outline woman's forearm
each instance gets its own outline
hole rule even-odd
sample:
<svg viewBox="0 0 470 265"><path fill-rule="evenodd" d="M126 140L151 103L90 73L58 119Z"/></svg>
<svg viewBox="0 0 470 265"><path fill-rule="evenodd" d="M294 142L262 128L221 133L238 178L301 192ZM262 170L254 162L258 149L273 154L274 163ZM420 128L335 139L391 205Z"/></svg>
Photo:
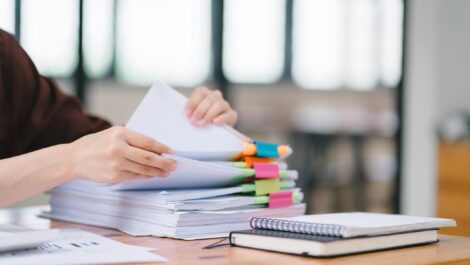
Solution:
<svg viewBox="0 0 470 265"><path fill-rule="evenodd" d="M16 157L0 160L0 207L6 207L29 197L49 190L56 186L72 179L70 172L71 163L69 154L70 152L68 144L63 144L50 147Z"/></svg>
<svg viewBox="0 0 470 265"><path fill-rule="evenodd" d="M85 136L69 144L58 145L4 160L0 160L0 207L5 207L29 197L49 190L72 179L86 179L103 183L113 183L140 178L148 178L158 176L167 176L169 172L176 168L176 162L159 155L163 153L170 153L171 149L149 137L119 126L111 128L101 132Z"/></svg>

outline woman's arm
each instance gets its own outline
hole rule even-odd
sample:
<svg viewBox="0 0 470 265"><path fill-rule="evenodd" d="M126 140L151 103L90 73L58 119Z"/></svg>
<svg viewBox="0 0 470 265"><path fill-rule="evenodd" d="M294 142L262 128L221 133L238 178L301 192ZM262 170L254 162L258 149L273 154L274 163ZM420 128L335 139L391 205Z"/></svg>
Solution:
<svg viewBox="0 0 470 265"><path fill-rule="evenodd" d="M83 137L72 143L53 146L16 157L0 160L0 207L5 207L29 197L44 192L70 180L79 179L89 179L97 182L112 183L139 178L146 178L158 176L164 177L176 168L176 163L170 159L164 158L159 154L172 152L168 147L144 135L119 126L115 126L104 131Z"/></svg>
<svg viewBox="0 0 470 265"><path fill-rule="evenodd" d="M85 135L106 129L111 126L107 121L87 115L83 110L79 101L76 97L64 94L53 80L40 75L33 62L15 39L8 33L0 29L0 159L19 155L57 144L69 143Z"/></svg>
<svg viewBox="0 0 470 265"><path fill-rule="evenodd" d="M50 189L65 182L71 178L69 171L68 157L66 154L69 148L67 144L51 147L16 157L0 160L0 208L5 207L22 200Z"/></svg>

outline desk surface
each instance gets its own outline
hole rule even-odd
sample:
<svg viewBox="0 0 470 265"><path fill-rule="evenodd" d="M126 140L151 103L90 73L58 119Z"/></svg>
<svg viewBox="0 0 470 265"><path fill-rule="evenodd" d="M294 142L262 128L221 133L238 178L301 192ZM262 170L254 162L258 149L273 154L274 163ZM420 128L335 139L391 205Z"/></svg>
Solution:
<svg viewBox="0 0 470 265"><path fill-rule="evenodd" d="M166 264L189 264L193 265L202 264L327 264L377 264L381 265L392 264L398 264L402 265L413 264L470 264L470 238L446 235L440 235L440 242L436 244L371 253L354 255L345 257L325 259L317 259L242 248L225 246L207 250L201 248L217 241L216 239L207 240L187 241L163 238L149 237L133 237L114 230L66 222L46 220L35 215L45 207L31 207L8 210L0 210L0 223L12 223L32 228L79 228L111 238L125 243L156 248L157 253L169 259Z"/></svg>

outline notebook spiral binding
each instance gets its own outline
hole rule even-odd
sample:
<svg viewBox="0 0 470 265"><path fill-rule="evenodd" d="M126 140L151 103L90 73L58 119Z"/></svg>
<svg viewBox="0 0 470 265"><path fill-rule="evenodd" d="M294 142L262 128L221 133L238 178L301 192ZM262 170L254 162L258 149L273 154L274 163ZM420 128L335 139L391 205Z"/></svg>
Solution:
<svg viewBox="0 0 470 265"><path fill-rule="evenodd" d="M340 225L313 223L293 221L275 219L267 218L257 218L255 217L250 219L250 226L255 229L262 229L282 231L297 233L316 235L332 236L339 237L343 237L345 232L346 228Z"/></svg>

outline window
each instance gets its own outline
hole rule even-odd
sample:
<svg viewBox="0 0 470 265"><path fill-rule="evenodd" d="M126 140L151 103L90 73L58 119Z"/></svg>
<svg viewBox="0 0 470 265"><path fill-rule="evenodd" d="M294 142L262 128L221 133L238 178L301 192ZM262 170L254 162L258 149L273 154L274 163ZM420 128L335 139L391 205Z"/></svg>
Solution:
<svg viewBox="0 0 470 265"><path fill-rule="evenodd" d="M345 5L343 0L299 0L294 2L293 27L293 59L292 72L293 78L300 86L309 88L332 89L342 85L344 78L342 74L342 68L344 64L344 56L342 46L344 43L344 35Z"/></svg>
<svg viewBox="0 0 470 265"><path fill-rule="evenodd" d="M224 6L223 66L224 72L229 80L235 82L258 83L269 83L278 80L281 76L283 71L284 57L285 19L285 8L286 4L285 0L226 0Z"/></svg>
<svg viewBox="0 0 470 265"><path fill-rule="evenodd" d="M381 38L380 43L380 54L383 56L380 64L381 80L384 85L390 87L397 85L402 74L401 57L402 59L403 25L404 10L403 1L399 0L381 0L379 7L379 16L382 17L382 22L380 25Z"/></svg>
<svg viewBox="0 0 470 265"><path fill-rule="evenodd" d="M22 7L21 41L22 45L31 57L41 73L45 75L50 75L58 77L65 77L70 76L73 72L77 63L78 13L78 1L74 0L23 0Z"/></svg>
<svg viewBox="0 0 470 265"><path fill-rule="evenodd" d="M222 67L223 73L229 82L271 84L284 78L305 89L341 89L369 90L379 87L395 87L402 76L403 0L224 0L223 35L214 37L223 39ZM211 25L212 19L211 0L84 0L83 28L84 66L87 77L100 78L112 72L118 80L134 85L147 86L158 79L175 86L193 87L202 83L211 76ZM21 43L30 55L42 74L58 77L70 77L75 70L78 60L78 0L22 0L21 21ZM0 26L13 33L15 25L15 0L0 0ZM292 21L286 21L287 5L293 4ZM290 33L292 28L292 43L286 43L286 30ZM285 70L286 54L292 54L292 58L287 58L290 64Z"/></svg>
<svg viewBox="0 0 470 265"><path fill-rule="evenodd" d="M299 0L294 2L293 57L292 73L294 81L304 88L313 89L334 89L342 87L360 90L370 90L380 85L387 86L395 86L401 77L401 59L403 4L401 0Z"/></svg>
<svg viewBox="0 0 470 265"><path fill-rule="evenodd" d="M177 86L193 86L204 82L208 77L210 69L210 55L211 11L210 0L123 0L119 2L117 22L117 63L116 67L118 78L126 82L143 85L147 85L158 79Z"/></svg>
<svg viewBox="0 0 470 265"><path fill-rule="evenodd" d="M93 77L102 77L110 71L113 57L113 7L114 9L113 0L84 0L84 15L83 22L84 26L83 41L85 70L88 76Z"/></svg>
<svg viewBox="0 0 470 265"><path fill-rule="evenodd" d="M15 33L14 32L15 27L14 24L15 15L14 17L15 11L15 5L14 0L0 0L0 28L11 33Z"/></svg>

